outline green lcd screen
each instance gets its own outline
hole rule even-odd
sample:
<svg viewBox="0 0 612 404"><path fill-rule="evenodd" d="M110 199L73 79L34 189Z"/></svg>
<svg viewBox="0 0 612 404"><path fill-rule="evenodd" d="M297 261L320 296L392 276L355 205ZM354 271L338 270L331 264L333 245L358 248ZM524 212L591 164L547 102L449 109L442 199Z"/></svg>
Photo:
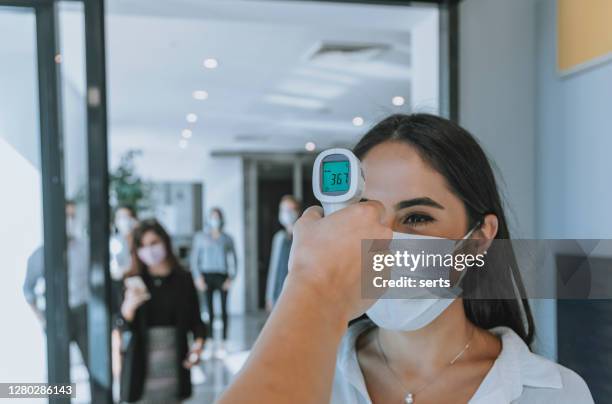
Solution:
<svg viewBox="0 0 612 404"><path fill-rule="evenodd" d="M322 192L326 193L347 192L350 187L350 163L347 159L343 161L337 161L323 162L322 188Z"/></svg>

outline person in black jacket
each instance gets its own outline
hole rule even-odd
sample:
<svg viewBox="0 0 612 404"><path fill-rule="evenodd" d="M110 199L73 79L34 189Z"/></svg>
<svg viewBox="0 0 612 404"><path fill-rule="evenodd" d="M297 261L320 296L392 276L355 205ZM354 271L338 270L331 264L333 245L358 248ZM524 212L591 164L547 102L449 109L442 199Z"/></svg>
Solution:
<svg viewBox="0 0 612 404"><path fill-rule="evenodd" d="M160 403L177 403L191 395L190 368L198 363L206 336L206 328L201 319L197 294L191 274L180 267L173 253L169 235L156 220L148 220L143 222L134 230L132 250L132 270L126 275L124 298L122 303L120 324L122 332L123 364L121 370L121 400L125 402ZM188 337L190 333L193 337L193 343L189 348Z"/></svg>

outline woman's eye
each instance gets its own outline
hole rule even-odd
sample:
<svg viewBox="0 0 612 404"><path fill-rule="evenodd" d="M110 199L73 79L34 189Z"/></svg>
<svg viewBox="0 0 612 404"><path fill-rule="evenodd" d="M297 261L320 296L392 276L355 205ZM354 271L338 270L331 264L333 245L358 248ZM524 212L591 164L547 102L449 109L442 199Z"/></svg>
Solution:
<svg viewBox="0 0 612 404"><path fill-rule="evenodd" d="M431 216L422 214L412 214L407 216L403 219L402 224L413 226L416 226L425 224L430 222L434 220Z"/></svg>

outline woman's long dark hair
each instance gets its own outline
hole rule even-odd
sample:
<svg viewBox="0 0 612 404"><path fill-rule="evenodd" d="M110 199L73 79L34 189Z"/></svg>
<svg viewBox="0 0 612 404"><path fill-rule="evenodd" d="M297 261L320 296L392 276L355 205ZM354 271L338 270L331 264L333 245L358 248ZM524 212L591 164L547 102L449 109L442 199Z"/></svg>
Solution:
<svg viewBox="0 0 612 404"><path fill-rule="evenodd" d="M133 238L131 248L131 269L126 273L125 277L136 276L136 275L141 276L146 280L150 277L146 264L138 257L138 249L142 247L142 239L147 232L151 231L158 235L161 239L166 251L166 259L172 271L179 269L180 265L173 251L171 239L169 235L160 223L154 219L143 220L133 231L132 236Z"/></svg>
<svg viewBox="0 0 612 404"><path fill-rule="evenodd" d="M353 150L356 156L362 160L369 151L377 145L389 141L405 142L416 149L421 158L444 177L453 193L463 201L468 215L468 231L479 224L486 214L494 214L498 220L498 231L495 239L511 239L502 203L491 166L483 150L473 136L460 126L446 119L428 114L396 114L385 119L373 127L357 144ZM487 252L486 266L495 267L495 271L488 270L468 271L463 280L463 289L480 290L485 298L471 298L462 300L467 318L480 328L487 329L498 326L506 326L512 329L529 345L534 339L534 322L518 268L516 257L509 243L493 243ZM516 291L516 299L491 299L490 296L508 296L508 290ZM477 297L478 293L471 292L470 297Z"/></svg>

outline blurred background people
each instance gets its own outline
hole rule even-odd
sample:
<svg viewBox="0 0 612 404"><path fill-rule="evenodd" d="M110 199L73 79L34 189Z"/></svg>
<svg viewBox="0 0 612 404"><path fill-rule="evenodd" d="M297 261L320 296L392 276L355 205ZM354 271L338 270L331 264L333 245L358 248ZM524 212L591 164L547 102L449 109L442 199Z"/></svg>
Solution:
<svg viewBox="0 0 612 404"><path fill-rule="evenodd" d="M190 396L192 391L190 369L199 362L206 335L206 328L201 319L197 293L190 273L181 268L173 252L170 237L163 227L155 220L145 220L133 231L132 268L126 275L124 300L121 306L123 359L121 370L121 400L128 402L157 403L176 403ZM190 349L188 335L194 337Z"/></svg>
<svg viewBox="0 0 612 404"><path fill-rule="evenodd" d="M114 315L118 313L121 300L121 296L124 276L131 268L131 254L132 232L138 225L138 220L134 208L127 206L119 206L115 212L113 224L113 232L110 239L110 253L111 257L110 268L112 283L111 291L112 295L111 306L111 310Z"/></svg>
<svg viewBox="0 0 612 404"><path fill-rule="evenodd" d="M136 213L133 207L129 206L119 206L115 212L113 225L113 234L111 235L110 246L111 260L110 269L113 280L122 280L125 273L130 270L131 262L130 250L131 234L132 230L138 225L138 221Z"/></svg>
<svg viewBox="0 0 612 404"><path fill-rule="evenodd" d="M87 318L87 303L89 296L88 276L89 272L89 247L87 242L80 238L79 222L77 218L77 207L74 201L68 200L65 207L66 217L66 229L68 254L67 258L68 272L69 332L71 341L76 342L84 363L88 369L88 341ZM46 327L44 292L44 246L40 246L29 258L27 264L27 270L23 286L23 292L26 300L43 327Z"/></svg>
<svg viewBox="0 0 612 404"><path fill-rule="evenodd" d="M118 377L120 373L121 360L120 359L120 333L116 325L122 298L124 276L131 268L131 254L132 232L138 224L138 221L135 209L127 205L122 205L115 210L112 233L110 239L109 249L111 258L110 264L111 282L111 311L114 325L112 333L112 352L113 374Z"/></svg>
<svg viewBox="0 0 612 404"><path fill-rule="evenodd" d="M217 354L221 356L225 353L225 345L228 335L228 322L227 303L228 291L237 272L237 259L233 240L231 236L224 232L225 218L221 209L216 207L211 209L208 217L207 226L204 231L198 233L194 236L191 254L191 269L194 276L196 286L200 291L205 292L211 332L211 337L215 336L213 332L215 316L213 297L216 291L220 296L221 303L222 339L217 348Z"/></svg>
<svg viewBox="0 0 612 404"><path fill-rule="evenodd" d="M291 249L293 228L294 224L297 220L301 213L301 203L292 195L285 195L280 200L279 207L278 220L284 228L275 233L273 238L270 259L266 289L266 309L270 311L277 300L282 289L283 284L288 272L288 268L289 254Z"/></svg>

